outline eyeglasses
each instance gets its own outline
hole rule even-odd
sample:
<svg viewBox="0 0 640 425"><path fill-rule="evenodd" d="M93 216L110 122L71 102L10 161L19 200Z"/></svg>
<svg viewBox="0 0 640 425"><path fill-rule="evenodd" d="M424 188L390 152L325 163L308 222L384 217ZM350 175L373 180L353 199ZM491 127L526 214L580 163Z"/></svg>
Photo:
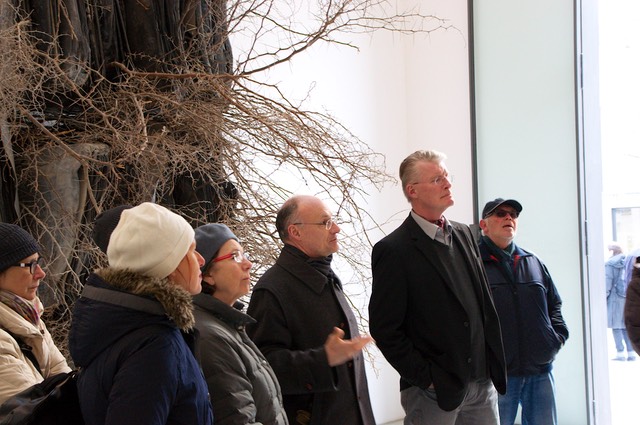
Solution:
<svg viewBox="0 0 640 425"><path fill-rule="evenodd" d="M337 224L335 220L330 218L331 219L327 219L322 222L318 223L307 223L303 222L293 223L293 225L319 225L324 226L326 230L330 230L335 222L335 224Z"/></svg>
<svg viewBox="0 0 640 425"><path fill-rule="evenodd" d="M513 219L517 219L519 216L519 212L515 211L498 210L498 211L493 212L486 217L494 215L498 217L499 218L503 218L507 216L508 215Z"/></svg>
<svg viewBox="0 0 640 425"><path fill-rule="evenodd" d="M19 263L12 266L17 267L26 268L28 267L31 274L34 275L37 269L37 266L42 265L39 263L43 260L42 257L40 257L28 263Z"/></svg>
<svg viewBox="0 0 640 425"><path fill-rule="evenodd" d="M430 180L421 182L415 182L411 184L420 184L427 183L435 185L441 185L447 182L451 184L453 181L453 175L444 174L442 175L436 176L436 177Z"/></svg>
<svg viewBox="0 0 640 425"><path fill-rule="evenodd" d="M210 261L215 262L217 262L232 258L233 258L234 262L241 263L245 260L251 261L249 259L249 258L248 254L237 250L236 250L232 252L231 253L220 256Z"/></svg>

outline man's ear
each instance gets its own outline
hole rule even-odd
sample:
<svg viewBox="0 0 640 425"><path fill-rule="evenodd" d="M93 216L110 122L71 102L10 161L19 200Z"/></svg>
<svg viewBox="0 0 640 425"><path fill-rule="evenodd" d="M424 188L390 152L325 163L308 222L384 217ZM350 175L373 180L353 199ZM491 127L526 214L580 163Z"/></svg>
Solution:
<svg viewBox="0 0 640 425"><path fill-rule="evenodd" d="M299 229L298 226L294 225L295 224L290 224L288 227L288 234L290 238L295 239L299 239L300 235Z"/></svg>
<svg viewBox="0 0 640 425"><path fill-rule="evenodd" d="M486 221L483 219L481 219L479 223L479 225L480 229L484 232L487 226Z"/></svg>
<svg viewBox="0 0 640 425"><path fill-rule="evenodd" d="M415 196L416 192L414 185L409 183L409 184L406 185L406 192L408 197L412 198Z"/></svg>

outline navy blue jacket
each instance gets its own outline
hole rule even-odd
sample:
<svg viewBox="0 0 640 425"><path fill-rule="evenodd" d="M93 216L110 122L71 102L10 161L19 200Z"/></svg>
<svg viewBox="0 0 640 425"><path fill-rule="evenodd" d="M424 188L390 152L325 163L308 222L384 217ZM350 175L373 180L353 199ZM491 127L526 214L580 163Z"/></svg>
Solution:
<svg viewBox="0 0 640 425"><path fill-rule="evenodd" d="M80 405L87 425L111 424L116 425L211 425L213 420L206 381L192 352L193 335L184 331L193 324L190 294L168 281L145 277L129 272L91 274L84 288L91 287L116 293L123 292L133 298L139 298L148 304L156 304L165 314L156 314L83 296L75 302L69 339L70 352L76 366L81 368L78 384ZM143 294L133 295L122 288L133 286Z"/></svg>
<svg viewBox="0 0 640 425"><path fill-rule="evenodd" d="M569 332L561 312L562 301L546 267L537 256L515 245L512 257L513 265L509 264L507 257L484 236L480 239L479 247L492 292L494 302L500 321L508 376L526 376L548 372L556 355L569 336ZM511 268L511 274L507 268Z"/></svg>

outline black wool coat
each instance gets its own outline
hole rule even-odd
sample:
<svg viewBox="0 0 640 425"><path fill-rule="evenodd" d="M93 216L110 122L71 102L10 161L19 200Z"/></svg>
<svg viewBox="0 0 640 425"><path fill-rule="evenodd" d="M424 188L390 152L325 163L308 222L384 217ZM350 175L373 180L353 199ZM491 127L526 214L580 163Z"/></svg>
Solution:
<svg viewBox="0 0 640 425"><path fill-rule="evenodd" d="M368 389L363 356L359 355L349 362L335 367L329 366L323 345L335 326L345 330L345 339L358 335L357 323L354 315L340 291L328 283L328 278L306 262L307 258L301 251L287 245L283 249L276 263L260 278L253 291L247 313L256 319L257 324L247 326L247 332L266 357L274 370L282 389L284 406L291 424L297 424L306 411L311 414L310 425L356 424L375 425Z"/></svg>
<svg viewBox="0 0 640 425"><path fill-rule="evenodd" d="M414 385L425 390L433 383L439 406L446 411L451 411L461 404L467 391L471 372L471 339L468 314L463 305L461 296L452 284L452 264L446 264L439 260L436 251L438 242L431 239L410 215L400 227L374 245L372 256L373 287L369 305L370 329L377 345L385 357L401 376L400 385L401 390ZM504 354L498 317L493 303L478 247L468 226L455 222L449 222L452 227L452 243L457 245L462 253L471 279L469 286L477 298L484 325L487 371L498 392L504 393L506 389L506 375Z"/></svg>

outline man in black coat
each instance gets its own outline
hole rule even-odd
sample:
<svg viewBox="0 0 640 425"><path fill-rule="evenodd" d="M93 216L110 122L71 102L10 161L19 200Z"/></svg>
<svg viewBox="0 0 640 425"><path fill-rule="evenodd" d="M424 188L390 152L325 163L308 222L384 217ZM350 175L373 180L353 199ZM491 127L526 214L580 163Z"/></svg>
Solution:
<svg viewBox="0 0 640 425"><path fill-rule="evenodd" d="M375 245L372 254L373 287L369 306L370 328L378 346L388 361L400 374L401 402L406 413L405 424L430 425L476 424L481 425L498 424L497 391L504 394L506 385L504 355L498 318L490 294L477 245L468 226L450 221L442 215L454 202L451 192L451 180L444 163L445 155L434 151L418 151L405 158L400 167L400 177L404 193L413 208L402 225Z"/></svg>
<svg viewBox="0 0 640 425"><path fill-rule="evenodd" d="M290 424L331 425L375 425L361 350L372 338L368 336L359 336L356 319L342 291L341 282L331 268L332 254L338 251L338 234L340 230L326 205L316 197L299 195L287 200L277 214L276 227L284 245L277 262L261 277L253 290L247 313L258 321L247 328L248 333L269 361L281 385L284 405Z"/></svg>

